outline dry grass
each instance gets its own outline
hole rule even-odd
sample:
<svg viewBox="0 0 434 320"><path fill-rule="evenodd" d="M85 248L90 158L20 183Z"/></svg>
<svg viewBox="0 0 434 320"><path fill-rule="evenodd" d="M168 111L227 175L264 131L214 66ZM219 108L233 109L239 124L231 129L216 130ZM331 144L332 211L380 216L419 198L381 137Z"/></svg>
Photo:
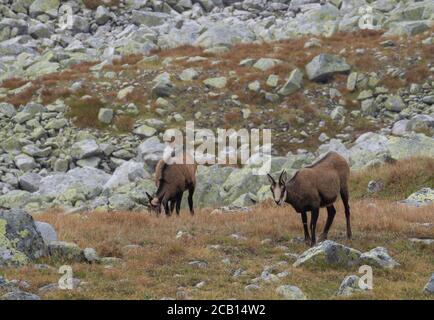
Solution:
<svg viewBox="0 0 434 320"><path fill-rule="evenodd" d="M120 0L82 0L82 1L86 8L93 10L97 9L98 6L115 7L119 6L120 2Z"/></svg>
<svg viewBox="0 0 434 320"><path fill-rule="evenodd" d="M68 88L57 88L49 89L51 88L46 88L41 91L41 95L42 103L45 105L52 103L58 99L60 98L64 99L69 97L72 93L70 89Z"/></svg>
<svg viewBox="0 0 434 320"><path fill-rule="evenodd" d="M119 131L124 132L131 132L133 128L135 121L135 119L130 116L126 115L120 115L116 117L114 121L114 124Z"/></svg>
<svg viewBox="0 0 434 320"><path fill-rule="evenodd" d="M141 54L128 54L130 55L122 56L121 58L113 60L113 65L134 65L138 63L139 61L143 59L143 55Z"/></svg>
<svg viewBox="0 0 434 320"><path fill-rule="evenodd" d="M184 287L189 297L196 299L280 299L274 290L280 284L290 284L298 286L312 299L336 299L334 295L344 277L350 274L357 274L357 268L292 267L292 260L284 255L285 252L300 253L307 249L305 245L291 239L302 236L300 217L290 208L277 208L265 203L255 207L252 213L224 214L211 214L209 209L199 210L193 218L184 210L179 217L157 217L144 213L121 212L115 213L97 213L66 215L61 212L50 212L34 216L38 220L50 222L57 229L59 239L76 242L82 247L94 247L101 256L114 256L122 258L125 263L109 268L99 265L73 264L74 276L86 282L85 289L70 291L61 290L47 294L42 298L95 299L159 299L166 296L175 297L178 287ZM353 297L365 299L429 299L420 291L431 275L434 255L433 248L408 241L409 237L434 237L434 229L414 225L418 223L434 222L433 206L416 209L389 202L365 200L351 202L354 240L350 241L345 240L345 222L342 205L337 204L338 213L328 238L364 251L384 245L401 266L394 270L374 269L374 288L372 292ZM38 287L57 281L59 277L56 271L38 271L30 267L16 269L2 269L4 276L10 279L23 279L30 283L30 291L36 291ZM262 290L247 294L244 289L251 279L259 276L265 266L275 265L286 260L288 264L277 266L274 272L289 271L290 275L276 283L260 283ZM209 265L203 269L197 269L187 264L193 260L205 260ZM232 278L232 272L239 268L246 270L246 274L236 278ZM175 238L179 229L188 232L192 237ZM322 209L318 229L322 229L326 215ZM126 252L124 245L137 244L139 248ZM236 240L229 236L234 233L241 234L246 240ZM205 287L199 289L194 286L201 281L206 281ZM64 263L50 260L46 261L57 267ZM221 263L224 258L231 260L229 264ZM212 249L209 245L219 245L220 249ZM287 246L286 251L277 247L282 245ZM270 239L268 243L262 244L263 239Z"/></svg>
<svg viewBox="0 0 434 320"><path fill-rule="evenodd" d="M34 95L40 87L38 84L32 83L32 86L24 90L18 94L10 95L5 101L13 105L17 108L22 105L26 105L27 103L31 101Z"/></svg>
<svg viewBox="0 0 434 320"><path fill-rule="evenodd" d="M203 51L201 48L189 45L185 45L166 50L155 50L151 51L151 54L157 54L160 58L173 57L187 57L200 56L204 56Z"/></svg>
<svg viewBox="0 0 434 320"><path fill-rule="evenodd" d="M427 157L415 157L399 161L398 162L384 165L379 167L371 168L352 173L350 184L351 194L356 198L362 198L367 196L395 200L403 199L407 197L412 193L424 187L434 187L434 159ZM373 195L368 195L366 189L369 181L378 180L384 182L384 188L379 192Z"/></svg>
<svg viewBox="0 0 434 320"><path fill-rule="evenodd" d="M88 98L72 98L66 101L69 107L67 114L68 117L72 118L75 125L80 128L86 128L90 127L97 128L101 128L102 124L99 122L98 117L99 110L104 107L104 103L98 98L89 96Z"/></svg>
<svg viewBox="0 0 434 320"><path fill-rule="evenodd" d="M20 78L11 78L9 79L4 80L0 83L0 87L13 90L21 87L28 83L30 81Z"/></svg>

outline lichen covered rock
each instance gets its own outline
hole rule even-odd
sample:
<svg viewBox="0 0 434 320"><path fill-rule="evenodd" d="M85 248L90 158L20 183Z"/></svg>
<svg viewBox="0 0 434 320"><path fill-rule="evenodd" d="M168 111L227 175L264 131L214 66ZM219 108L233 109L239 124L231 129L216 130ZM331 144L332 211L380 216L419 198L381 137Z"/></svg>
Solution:
<svg viewBox="0 0 434 320"><path fill-rule="evenodd" d="M20 266L26 264L31 260L39 258L47 254L47 248L42 237L38 231L32 217L23 210L12 209L14 210L0 210L0 266Z"/></svg>
<svg viewBox="0 0 434 320"><path fill-rule="evenodd" d="M340 266L349 267L354 266L359 264L360 260L361 252L352 248L343 245L330 240L325 240L327 241L322 242L316 246L309 249L299 256L293 265L295 267L303 266L307 265L336 266Z"/></svg>

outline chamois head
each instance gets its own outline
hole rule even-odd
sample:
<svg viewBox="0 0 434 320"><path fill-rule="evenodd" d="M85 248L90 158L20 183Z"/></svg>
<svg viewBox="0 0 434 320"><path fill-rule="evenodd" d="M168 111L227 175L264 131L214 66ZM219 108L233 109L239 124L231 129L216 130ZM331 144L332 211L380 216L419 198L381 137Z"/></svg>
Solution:
<svg viewBox="0 0 434 320"><path fill-rule="evenodd" d="M273 198L276 204L280 206L281 205L285 202L286 196L286 186L287 174L285 170L284 169L281 173L277 183L274 179L270 174L267 174L268 179L270 183L271 184L270 189L273 195Z"/></svg>
<svg viewBox="0 0 434 320"><path fill-rule="evenodd" d="M160 214L161 212L161 204L157 196L151 196L147 191L146 194L148 196L149 202L149 207L152 213Z"/></svg>

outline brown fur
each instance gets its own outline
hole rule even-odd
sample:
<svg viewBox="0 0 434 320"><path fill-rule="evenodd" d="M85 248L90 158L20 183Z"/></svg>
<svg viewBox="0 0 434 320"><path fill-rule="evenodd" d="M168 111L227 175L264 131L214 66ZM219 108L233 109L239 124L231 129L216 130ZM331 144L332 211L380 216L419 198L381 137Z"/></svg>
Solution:
<svg viewBox="0 0 434 320"><path fill-rule="evenodd" d="M290 180L286 180L286 173L282 171L277 184L271 176L269 177L272 184L271 189L274 195L276 189L282 199L274 200L280 204L284 201L292 205L297 212L301 213L305 232L305 238L307 242L310 241L312 246L316 242L315 233L316 222L318 217L319 209L323 207L327 207L328 217L325 228L320 238L321 240L326 239L336 211L333 204L340 194L344 204L347 221L347 236L351 239L350 214L348 200L349 196L348 191L348 183L350 170L347 161L341 156L335 152L329 152L327 155L317 162L298 171ZM312 239L311 240L307 228L306 211L312 211L311 226Z"/></svg>
<svg viewBox="0 0 434 320"><path fill-rule="evenodd" d="M150 205L159 213L162 207L167 214L170 214L176 206L176 211L178 215L183 194L187 189L189 192L188 201L191 214L194 214L193 203L193 196L196 183L196 164L167 164L162 158L157 164L155 171L155 182L158 189L154 197L147 196L150 198Z"/></svg>

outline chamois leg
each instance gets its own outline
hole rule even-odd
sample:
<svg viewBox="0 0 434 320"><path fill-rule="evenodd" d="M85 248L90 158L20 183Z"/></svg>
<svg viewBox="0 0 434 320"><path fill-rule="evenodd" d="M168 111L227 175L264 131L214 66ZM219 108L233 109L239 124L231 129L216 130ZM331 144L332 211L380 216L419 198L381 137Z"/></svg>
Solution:
<svg viewBox="0 0 434 320"><path fill-rule="evenodd" d="M336 212L335 206L331 205L327 207L327 214L328 214L326 223L323 231L319 238L319 240L320 242L326 240L328 235L329 230L333 222Z"/></svg>
<svg viewBox="0 0 434 320"><path fill-rule="evenodd" d="M310 225L311 233L311 246L314 246L316 243L316 226L319 214L319 209L317 208L318 209L313 209L311 212L311 221Z"/></svg>
<svg viewBox="0 0 434 320"><path fill-rule="evenodd" d="M190 187L192 188L189 188L188 193L189 191L188 198L188 203L191 216L192 215L194 215L193 203L193 199L194 191L195 190L194 187Z"/></svg>
<svg viewBox="0 0 434 320"><path fill-rule="evenodd" d="M172 214L174 210L176 202L177 201L171 200L170 203L170 213Z"/></svg>
<svg viewBox="0 0 434 320"><path fill-rule="evenodd" d="M351 224L350 219L350 208L348 200L349 200L349 197L347 189L341 191L341 197L344 205L345 211L346 220L347 234L347 238L350 239L352 238Z"/></svg>
<svg viewBox="0 0 434 320"><path fill-rule="evenodd" d="M181 191L176 197L176 212L179 217L181 203L182 201L183 194Z"/></svg>
<svg viewBox="0 0 434 320"><path fill-rule="evenodd" d="M171 212L169 206L169 201L165 200L167 201L163 201L162 205L164 210L164 213L167 215L165 216L170 216L171 214Z"/></svg>
<svg viewBox="0 0 434 320"><path fill-rule="evenodd" d="M305 211L304 210L301 214L302 221L303 225L305 239L305 243L308 245L310 245L311 239L310 237L308 228L307 223L307 215Z"/></svg>

